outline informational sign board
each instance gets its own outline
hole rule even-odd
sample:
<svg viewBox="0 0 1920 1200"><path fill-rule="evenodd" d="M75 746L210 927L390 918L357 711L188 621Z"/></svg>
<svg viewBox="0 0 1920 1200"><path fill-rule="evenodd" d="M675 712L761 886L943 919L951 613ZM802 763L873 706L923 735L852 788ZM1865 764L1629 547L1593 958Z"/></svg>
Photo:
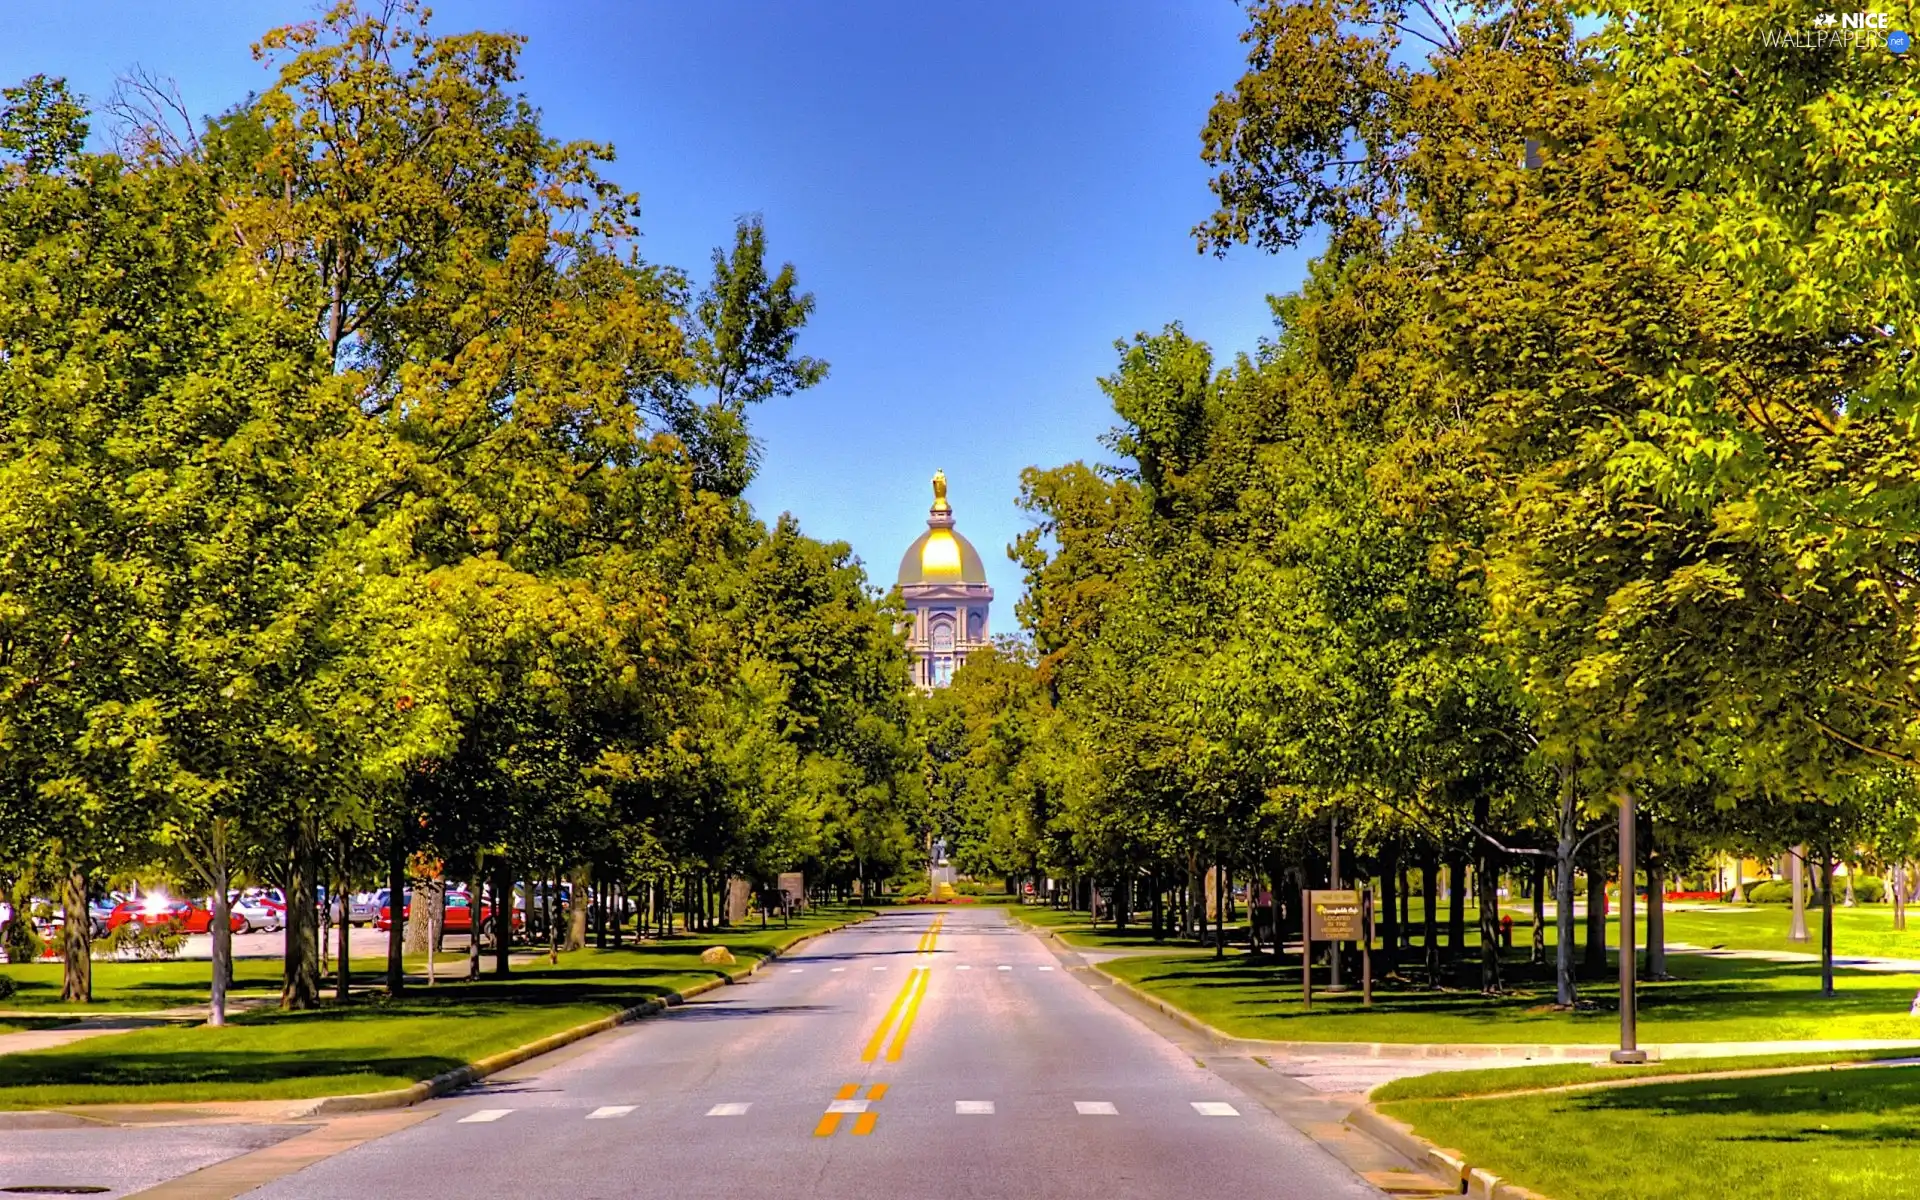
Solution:
<svg viewBox="0 0 1920 1200"><path fill-rule="evenodd" d="M1370 950L1373 932L1371 889L1364 892L1349 890L1308 890L1301 893L1306 938L1301 948L1302 990L1303 1007L1311 1010L1313 994L1312 976L1313 942L1323 941L1335 943L1330 954L1342 954L1340 943L1355 942L1359 944L1362 962L1362 1002L1364 1007L1372 1007L1372 980Z"/></svg>
<svg viewBox="0 0 1920 1200"><path fill-rule="evenodd" d="M806 897L803 872L785 872L778 875L777 887L786 894L790 906L797 909L805 907Z"/></svg>
<svg viewBox="0 0 1920 1200"><path fill-rule="evenodd" d="M1354 942L1363 940L1363 924L1360 892L1353 890L1313 890L1308 893L1309 938L1314 941Z"/></svg>

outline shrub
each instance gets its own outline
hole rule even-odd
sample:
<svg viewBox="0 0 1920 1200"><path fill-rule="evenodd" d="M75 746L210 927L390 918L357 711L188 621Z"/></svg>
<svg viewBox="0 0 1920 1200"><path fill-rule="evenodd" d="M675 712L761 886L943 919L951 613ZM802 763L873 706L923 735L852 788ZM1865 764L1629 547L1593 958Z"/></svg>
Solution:
<svg viewBox="0 0 1920 1200"><path fill-rule="evenodd" d="M1767 880L1750 885L1747 895L1748 902L1757 904L1792 903L1792 889L1790 881L1782 880Z"/></svg>
<svg viewBox="0 0 1920 1200"><path fill-rule="evenodd" d="M122 958L140 961L163 961L175 958L184 944L186 935L174 924L170 923L144 928L131 921L110 931L108 936L92 943L93 956L97 958Z"/></svg>
<svg viewBox="0 0 1920 1200"><path fill-rule="evenodd" d="M1886 885L1881 878L1864 874L1853 876L1854 897L1858 903L1881 903L1886 897ZM1844 883L1836 881L1836 888L1844 898Z"/></svg>
<svg viewBox="0 0 1920 1200"><path fill-rule="evenodd" d="M16 989L16 982L12 976L7 974L0 974L0 1000L8 999L13 995Z"/></svg>

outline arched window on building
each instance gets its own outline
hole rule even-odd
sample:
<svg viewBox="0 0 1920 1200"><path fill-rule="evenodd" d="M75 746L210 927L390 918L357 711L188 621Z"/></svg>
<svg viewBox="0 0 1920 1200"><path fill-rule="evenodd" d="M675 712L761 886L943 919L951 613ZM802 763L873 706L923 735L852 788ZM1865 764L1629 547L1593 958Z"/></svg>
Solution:
<svg viewBox="0 0 1920 1200"><path fill-rule="evenodd" d="M931 624L930 648L937 654L951 654L955 647L954 623L950 618L943 616L934 618Z"/></svg>

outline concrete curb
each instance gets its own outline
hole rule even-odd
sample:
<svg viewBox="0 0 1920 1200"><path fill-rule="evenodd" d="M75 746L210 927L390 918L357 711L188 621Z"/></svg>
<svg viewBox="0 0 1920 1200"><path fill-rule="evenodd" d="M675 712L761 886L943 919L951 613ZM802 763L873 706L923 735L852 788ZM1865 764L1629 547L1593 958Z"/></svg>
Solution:
<svg viewBox="0 0 1920 1200"><path fill-rule="evenodd" d="M743 971L695 984L680 992L672 993L474 1062L404 1088L372 1093L353 1094L319 1099L301 1115L324 1116L406 1107L456 1091L488 1076L592 1036L663 1011L720 987L734 984L756 974L761 967L811 941L861 922L851 920L801 937L782 950L772 952Z"/></svg>
<svg viewBox="0 0 1920 1200"><path fill-rule="evenodd" d="M1421 1137L1408 1125L1378 1112L1368 1104L1352 1110L1346 1118L1347 1125L1387 1145L1413 1162L1444 1179L1458 1182L1460 1194L1480 1200L1548 1200L1544 1196L1469 1163L1458 1153L1441 1148Z"/></svg>

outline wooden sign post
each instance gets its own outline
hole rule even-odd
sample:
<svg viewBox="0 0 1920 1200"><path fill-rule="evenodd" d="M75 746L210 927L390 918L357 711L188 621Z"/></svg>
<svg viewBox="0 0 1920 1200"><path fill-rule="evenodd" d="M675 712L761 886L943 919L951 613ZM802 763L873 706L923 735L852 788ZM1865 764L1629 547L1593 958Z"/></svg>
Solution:
<svg viewBox="0 0 1920 1200"><path fill-rule="evenodd" d="M1312 1000L1311 973L1312 943L1312 916L1311 891L1303 890L1301 911L1302 919L1301 957L1302 965L1303 1009L1310 1011ZM1920 999L1916 999L1916 1004L1920 1006Z"/></svg>

